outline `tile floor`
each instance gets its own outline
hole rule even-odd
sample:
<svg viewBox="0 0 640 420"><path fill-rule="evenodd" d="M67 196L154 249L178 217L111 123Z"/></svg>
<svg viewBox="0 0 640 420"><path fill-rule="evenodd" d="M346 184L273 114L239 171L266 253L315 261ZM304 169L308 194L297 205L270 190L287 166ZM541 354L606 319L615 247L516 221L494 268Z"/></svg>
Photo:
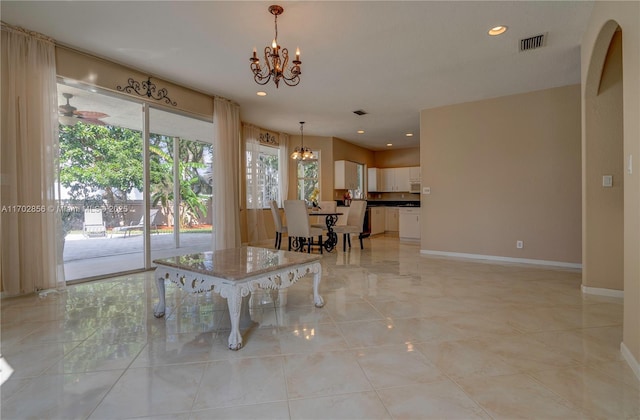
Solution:
<svg viewBox="0 0 640 420"><path fill-rule="evenodd" d="M366 248L324 255L321 291L327 305L319 310L312 305L311 279L302 279L288 291L287 307L276 308L269 293L257 293L248 304L251 318L243 320L245 347L236 353L226 349L229 321L225 301L213 294L186 295L170 284L167 288L167 318L155 320L151 309L157 297L151 272L71 286L63 293L3 300L1 311L2 354L16 371L1 388L1 419L117 419L140 418L167 419L308 419L380 419L561 418L640 419L640 384L621 356L622 300L581 295L580 272L531 266L498 264L421 256L418 245L399 243L397 238L377 237L365 241Z"/></svg>

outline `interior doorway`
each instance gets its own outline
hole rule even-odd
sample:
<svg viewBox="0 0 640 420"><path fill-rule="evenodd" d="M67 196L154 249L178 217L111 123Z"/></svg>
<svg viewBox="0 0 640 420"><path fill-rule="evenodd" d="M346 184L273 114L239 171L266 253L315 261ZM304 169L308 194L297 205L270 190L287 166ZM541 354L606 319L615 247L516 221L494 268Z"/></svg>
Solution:
<svg viewBox="0 0 640 420"><path fill-rule="evenodd" d="M610 21L602 29L592 55L592 61L589 66L585 88L585 141L583 153L583 177L584 181L583 212L584 233L583 244L583 274L582 287L584 292L617 297L622 297L624 286L624 163L623 136L623 110L622 31L616 22Z"/></svg>

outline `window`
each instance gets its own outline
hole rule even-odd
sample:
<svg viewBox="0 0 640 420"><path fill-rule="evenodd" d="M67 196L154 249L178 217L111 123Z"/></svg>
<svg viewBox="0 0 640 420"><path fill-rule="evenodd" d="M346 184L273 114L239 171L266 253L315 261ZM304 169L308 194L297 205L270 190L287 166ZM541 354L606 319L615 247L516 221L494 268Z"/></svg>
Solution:
<svg viewBox="0 0 640 420"><path fill-rule="evenodd" d="M365 169L363 164L358 163L356 167L357 175L357 183L358 187L354 190L351 191L352 198L357 199L364 199L364 175Z"/></svg>
<svg viewBox="0 0 640 420"><path fill-rule="evenodd" d="M247 150L246 155L246 169L247 189L246 194L247 208L251 209L268 208L270 200L275 200L279 203L279 195L278 148L260 145L254 150Z"/></svg>
<svg viewBox="0 0 640 420"><path fill-rule="evenodd" d="M297 198L303 200L309 200L309 198L315 189L320 190L319 181L320 183L320 160L319 151L314 150L313 153L318 159L301 161L297 161ZM319 195L316 199L320 200Z"/></svg>

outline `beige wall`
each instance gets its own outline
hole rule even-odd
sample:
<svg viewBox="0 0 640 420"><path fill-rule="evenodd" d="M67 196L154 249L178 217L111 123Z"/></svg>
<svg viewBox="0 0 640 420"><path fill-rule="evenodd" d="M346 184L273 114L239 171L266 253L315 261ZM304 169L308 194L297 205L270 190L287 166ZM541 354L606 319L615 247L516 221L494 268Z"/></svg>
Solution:
<svg viewBox="0 0 640 420"><path fill-rule="evenodd" d="M624 205L623 186L624 182L623 169L623 159L622 42L621 31L614 33L606 58L604 66L599 66L602 70L602 78L594 78L593 89L587 89L586 109L589 114L586 120L586 146L583 152L586 170L585 183L585 220L583 281L585 287L623 290L623 219ZM602 186L602 175L613 175L613 187L607 188Z"/></svg>
<svg viewBox="0 0 640 420"><path fill-rule="evenodd" d="M166 104L164 101L159 101L120 91L116 88L121 85L122 89L127 86L129 77L139 82L147 81L147 76L153 76L119 64L108 61L64 47L56 46L56 70L58 76L80 82L141 100L146 100L158 107L186 112L211 121L213 117L213 100L211 96L189 89L162 79L152 78L152 83L156 84L158 89L167 88L168 96L172 101L176 102L176 106Z"/></svg>
<svg viewBox="0 0 640 420"><path fill-rule="evenodd" d="M370 150L353 144L338 138L333 138L333 161L346 160L366 165L369 167L373 167L374 161L374 152Z"/></svg>
<svg viewBox="0 0 640 420"><path fill-rule="evenodd" d="M373 167L380 168L409 167L420 166L420 150L419 146L414 148L396 149L377 151L374 152L374 163Z"/></svg>
<svg viewBox="0 0 640 420"><path fill-rule="evenodd" d="M632 155L634 163L632 173L624 172L624 283L623 354L625 358L634 369L640 379L640 213L640 46L640 2L616 2L596 1L593 11L582 41L581 58L582 80L582 100L583 146L589 135L588 89L593 88L593 80L599 78L598 64L603 62L614 30L619 26L622 30L623 94L623 149L624 163ZM582 209L588 214L589 210L585 201ZM583 167L583 177L588 177L587 168ZM586 236L585 241L591 240Z"/></svg>
<svg viewBox="0 0 640 420"><path fill-rule="evenodd" d="M577 263L581 263L581 201L580 86L564 87L426 110L421 111L421 147L422 186L431 186L431 195L422 195L422 230L421 249L426 250ZM524 241L524 249L516 249L516 240Z"/></svg>

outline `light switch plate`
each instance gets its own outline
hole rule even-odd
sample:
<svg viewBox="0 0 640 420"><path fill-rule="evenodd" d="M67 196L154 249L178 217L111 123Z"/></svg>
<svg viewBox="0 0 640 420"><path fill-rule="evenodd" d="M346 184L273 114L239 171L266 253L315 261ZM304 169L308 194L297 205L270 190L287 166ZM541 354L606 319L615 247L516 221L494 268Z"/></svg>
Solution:
<svg viewBox="0 0 640 420"><path fill-rule="evenodd" d="M423 194L430 194L431 190L430 191L430 187L423 187Z"/></svg>
<svg viewBox="0 0 640 420"><path fill-rule="evenodd" d="M602 180L602 186L605 187L612 187L613 183L612 175L603 175Z"/></svg>

